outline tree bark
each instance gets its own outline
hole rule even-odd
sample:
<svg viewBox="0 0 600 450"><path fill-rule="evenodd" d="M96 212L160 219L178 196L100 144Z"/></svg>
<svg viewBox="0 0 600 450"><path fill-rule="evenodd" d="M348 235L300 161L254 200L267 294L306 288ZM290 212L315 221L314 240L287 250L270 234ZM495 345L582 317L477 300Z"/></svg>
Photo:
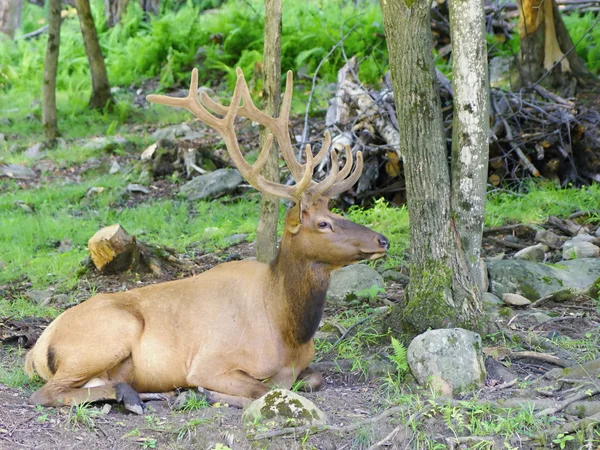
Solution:
<svg viewBox="0 0 600 450"><path fill-rule="evenodd" d="M21 28L22 0L0 0L0 31L4 33L13 39L16 31Z"/></svg>
<svg viewBox="0 0 600 450"><path fill-rule="evenodd" d="M140 5L145 12L149 14L157 15L159 13L160 9L160 0L140 0Z"/></svg>
<svg viewBox="0 0 600 450"><path fill-rule="evenodd" d="M113 100L110 90L110 86L104 61L97 35L96 29L91 12L89 0L74 0L80 21L80 26L83 37L86 54L89 62L92 85L92 92L89 105L92 109L104 108L108 103L112 104Z"/></svg>
<svg viewBox="0 0 600 450"><path fill-rule="evenodd" d="M43 92L42 119L45 140L50 143L54 142L59 135L57 121L56 98L56 82L60 42L61 15L61 4L60 0L49 0L48 15L48 38L44 66Z"/></svg>
<svg viewBox="0 0 600 450"><path fill-rule="evenodd" d="M450 27L452 47L452 81L454 96L454 114L452 144L452 196L451 201L453 216L456 220L456 229L460 238L459 245L464 253L466 264L472 279L478 287L478 295L474 298L479 304L482 285L480 263L484 213L489 154L489 95L484 6L484 0L450 0ZM471 305L476 309L482 305Z"/></svg>
<svg viewBox="0 0 600 450"><path fill-rule="evenodd" d="M411 257L410 266L410 281L407 291L406 305L393 308L389 323L398 333L417 334L427 329L459 326L474 329L478 315L476 285L471 278L461 247L460 239L451 208L451 182L442 122L441 108L432 56L432 37L430 27L430 3L426 0L380 0L382 9L400 134L400 151L404 159L407 200L410 222Z"/></svg>
<svg viewBox="0 0 600 450"><path fill-rule="evenodd" d="M113 27L119 22L122 15L126 10L128 2L128 0L104 0L104 6L106 23L108 27Z"/></svg>
<svg viewBox="0 0 600 450"><path fill-rule="evenodd" d="M280 105L281 61L280 57L281 53L282 9L281 0L265 0L265 26L264 49L264 83L263 87L264 113L274 116L278 113ZM277 228L279 204L279 199L263 194L261 201L259 222L257 232L257 259L262 262L268 263L273 260L277 252ZM279 181L278 157L278 146L274 142L269 157L262 175L269 181ZM260 148L262 148L269 131L262 127L260 134Z"/></svg>
<svg viewBox="0 0 600 450"><path fill-rule="evenodd" d="M570 37L558 10L555 0L522 0L518 3L520 15L519 20L520 49L519 58L522 81L524 86L529 86L542 80L545 86L559 91L565 96L573 96L576 86L586 88L598 84L598 80L588 71L583 60L573 48L573 42Z"/></svg>

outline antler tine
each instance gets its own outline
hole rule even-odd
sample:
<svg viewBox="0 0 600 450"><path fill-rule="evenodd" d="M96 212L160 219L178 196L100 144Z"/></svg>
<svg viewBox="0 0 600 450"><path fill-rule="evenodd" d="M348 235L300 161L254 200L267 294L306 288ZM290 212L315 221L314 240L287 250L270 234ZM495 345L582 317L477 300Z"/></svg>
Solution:
<svg viewBox="0 0 600 450"><path fill-rule="evenodd" d="M324 141L321 148L319 152L314 158L314 164L317 165L320 163L327 154L331 145L331 136L328 130L327 130L324 137Z"/></svg>
<svg viewBox="0 0 600 450"><path fill-rule="evenodd" d="M337 181L339 171L338 164L338 157L335 151L331 153L331 170L328 176L322 181L312 186L308 190L308 192L313 198L323 194L332 188L338 180Z"/></svg>
<svg viewBox="0 0 600 450"><path fill-rule="evenodd" d="M359 179L363 169L363 161L362 152L358 151L356 155L356 164L354 170L350 176L345 179L341 179L334 184L326 191L322 191L322 195L327 197L331 197L338 194L346 191L352 187ZM348 165L350 160L345 164Z"/></svg>
<svg viewBox="0 0 600 450"><path fill-rule="evenodd" d="M341 171L339 172L338 177L338 181L341 181L345 179L349 174L352 168L353 159L352 156L352 151L349 145L344 145L345 151L346 161Z"/></svg>

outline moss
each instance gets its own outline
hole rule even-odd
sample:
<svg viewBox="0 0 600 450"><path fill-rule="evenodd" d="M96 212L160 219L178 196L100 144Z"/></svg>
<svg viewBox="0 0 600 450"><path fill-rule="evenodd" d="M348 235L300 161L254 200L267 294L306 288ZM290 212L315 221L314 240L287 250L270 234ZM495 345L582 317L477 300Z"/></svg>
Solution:
<svg viewBox="0 0 600 450"><path fill-rule="evenodd" d="M529 285L522 285L521 287L520 285L520 290L523 296L530 300L536 300L540 298L541 297L539 293L536 289Z"/></svg>
<svg viewBox="0 0 600 450"><path fill-rule="evenodd" d="M316 410L310 410L305 407L300 400L286 397L282 392L276 390L268 394L265 398L265 403L260 412L262 417L268 420L278 417L285 419L286 423L291 424L298 419L302 419L308 422L318 419L318 414Z"/></svg>
<svg viewBox="0 0 600 450"><path fill-rule="evenodd" d="M511 317L512 313L512 309L509 307L502 307L498 312L498 314L502 317L506 318Z"/></svg>
<svg viewBox="0 0 600 450"><path fill-rule="evenodd" d="M597 278L592 284L590 288L589 295L593 298L597 300L600 299L600 278Z"/></svg>

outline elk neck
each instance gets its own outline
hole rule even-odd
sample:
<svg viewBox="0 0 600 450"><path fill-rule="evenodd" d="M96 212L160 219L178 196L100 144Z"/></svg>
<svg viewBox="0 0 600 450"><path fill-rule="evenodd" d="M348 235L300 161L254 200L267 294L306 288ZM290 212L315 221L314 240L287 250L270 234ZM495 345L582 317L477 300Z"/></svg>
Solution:
<svg viewBox="0 0 600 450"><path fill-rule="evenodd" d="M277 320L279 328L286 344L295 347L299 346L309 341L317 331L323 312L326 294L329 287L331 267L311 260L293 251L288 235L283 237L278 255L270 265L270 270L276 285L282 290L277 302Z"/></svg>

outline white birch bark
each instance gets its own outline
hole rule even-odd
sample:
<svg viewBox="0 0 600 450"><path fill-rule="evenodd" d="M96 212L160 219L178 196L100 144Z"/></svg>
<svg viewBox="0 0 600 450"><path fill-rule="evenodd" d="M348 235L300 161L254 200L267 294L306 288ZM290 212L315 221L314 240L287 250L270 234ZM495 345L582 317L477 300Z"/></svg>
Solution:
<svg viewBox="0 0 600 450"><path fill-rule="evenodd" d="M0 31L8 35L11 39L14 38L15 32L21 27L22 0L0 0Z"/></svg>
<svg viewBox="0 0 600 450"><path fill-rule="evenodd" d="M482 281L479 269L489 150L489 95L484 6L484 0L450 0L450 11L451 37L453 50L452 59L452 74L454 97L454 111L452 161L452 208L460 241L468 269L481 292Z"/></svg>

